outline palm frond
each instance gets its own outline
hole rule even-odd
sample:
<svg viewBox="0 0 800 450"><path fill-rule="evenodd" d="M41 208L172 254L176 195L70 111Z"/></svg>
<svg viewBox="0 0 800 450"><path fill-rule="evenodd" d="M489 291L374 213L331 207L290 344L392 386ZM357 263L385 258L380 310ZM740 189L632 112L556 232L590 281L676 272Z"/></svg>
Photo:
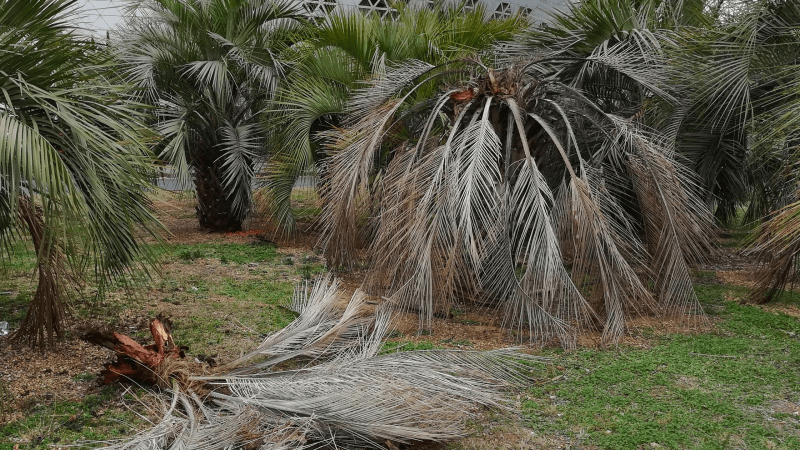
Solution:
<svg viewBox="0 0 800 450"><path fill-rule="evenodd" d="M432 351L379 354L389 321L382 319L365 334L339 335L340 340L350 344L333 349L321 356L320 364L283 372L259 372L260 365L240 367L237 371L193 378L225 390L214 389L203 402L191 391L174 390L170 405L163 400L164 418L148 430L126 441L110 445L108 449L179 446L188 449L213 449L257 443L272 448L308 449L323 446L382 448L386 440L404 443L424 440L445 441L464 435L464 421L478 413L478 405L506 409L509 405L503 398L503 390L528 382L532 364L547 362L511 349L483 352L459 351ZM291 332L280 332L259 347L262 354L282 354L291 339L295 348L309 348L319 341L319 333L297 334L299 330L323 327L329 321L341 323L354 307L341 308L337 280L318 280L311 292L304 287L295 295L294 306L302 312L288 328Z"/></svg>
<svg viewBox="0 0 800 450"><path fill-rule="evenodd" d="M796 202L777 212L763 225L753 232L753 236L747 250L748 254L755 257L760 266L757 276L756 287L751 293L750 300L760 304L766 303L779 297L786 286L793 282L800 253L800 202Z"/></svg>

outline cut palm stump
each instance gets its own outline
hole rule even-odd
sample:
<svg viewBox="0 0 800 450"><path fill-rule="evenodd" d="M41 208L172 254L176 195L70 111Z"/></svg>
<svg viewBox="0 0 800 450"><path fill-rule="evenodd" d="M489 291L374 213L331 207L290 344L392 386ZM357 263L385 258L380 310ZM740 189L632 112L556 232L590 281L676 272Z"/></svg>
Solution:
<svg viewBox="0 0 800 450"><path fill-rule="evenodd" d="M185 357L185 351L188 347L175 345L171 332L171 321L160 316L151 321L149 328L154 340L154 344L143 346L130 337L117 332L93 330L87 333L84 338L87 342L110 349L116 353L117 361L105 365L105 369L101 374L103 378L103 384L108 385L123 377L131 380L158 385L169 386L169 382L161 374L167 372L162 367Z"/></svg>

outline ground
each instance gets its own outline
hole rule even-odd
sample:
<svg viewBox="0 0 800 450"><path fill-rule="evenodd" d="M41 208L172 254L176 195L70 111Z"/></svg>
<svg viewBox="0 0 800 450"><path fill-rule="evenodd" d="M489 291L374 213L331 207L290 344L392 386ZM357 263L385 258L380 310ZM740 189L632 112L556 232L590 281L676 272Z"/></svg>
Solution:
<svg viewBox="0 0 800 450"><path fill-rule="evenodd" d="M519 392L509 393L514 411L486 411L480 419L466 425L471 436L448 444L421 443L409 449L624 449L661 448L800 449L800 293L788 293L779 302L766 306L741 305L752 282L752 267L732 250L742 236L733 235L725 240L720 256L694 273L697 292L709 320L637 318L618 346L602 347L598 336L584 336L577 351L564 352L552 345L531 349L554 360L537 382ZM172 233L162 254L162 271L131 293L118 286L99 302L88 288L74 301L68 338L54 350L42 354L10 345L6 336L0 339L0 449L47 448L83 442L113 439L129 435L158 417L158 406L140 402L149 387L124 385L98 386L97 375L113 357L110 351L86 344L79 338L86 329L96 327L112 328L145 341L149 321L161 312L173 318L175 341L189 346L188 357L225 363L254 347L265 335L286 325L294 316L285 308L295 284L324 271L324 260L313 251L314 233L308 230L294 239L281 239L254 220L243 233L208 234L196 227L191 198L161 192L154 197L162 221ZM384 351L402 351L433 348L490 349L515 345L493 311L462 304L446 319L436 319L432 333L418 333L416 316L401 317ZM0 285L0 320L8 321L13 330L20 321L35 286L32 253L21 244L15 258L6 262ZM313 217L316 211L313 194L297 191L294 204ZM359 272L345 276L345 286L353 289L359 285Z"/></svg>

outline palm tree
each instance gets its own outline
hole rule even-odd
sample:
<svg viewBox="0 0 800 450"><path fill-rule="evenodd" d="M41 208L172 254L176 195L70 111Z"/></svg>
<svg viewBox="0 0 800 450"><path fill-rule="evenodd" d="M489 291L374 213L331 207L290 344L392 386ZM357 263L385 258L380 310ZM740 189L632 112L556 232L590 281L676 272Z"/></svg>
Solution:
<svg viewBox="0 0 800 450"><path fill-rule="evenodd" d="M756 286L749 300L765 303L778 297L786 286L795 279L800 249L800 176L800 32L800 4L791 1L765 0L740 4L728 14L716 29L691 35L693 52L686 54L686 64L695 67L693 74L704 82L697 84L696 95L705 101L699 102L696 114L702 119L691 122L698 137L695 145L709 176L703 177L712 182L725 216L733 217L741 206L747 206L743 221L755 221L767 216L765 222L755 229L746 250L760 265Z"/></svg>
<svg viewBox="0 0 800 450"><path fill-rule="evenodd" d="M357 11L328 16L315 27L309 27L302 41L295 49L294 59L299 61L276 94L268 119L271 131L269 142L270 157L266 177L270 208L277 222L290 232L296 228L288 199L297 177L315 166L326 155L321 150L319 132L341 125L347 99L365 81L386 71L386 67L403 61L416 60L436 64L487 49L498 42L510 39L528 23L521 17L499 20L491 20L482 6L469 10L458 4L437 2L432 8L418 8L397 4L396 20L385 20L375 15L364 15Z"/></svg>
<svg viewBox="0 0 800 450"><path fill-rule="evenodd" d="M434 314L447 314L457 298L471 297L499 306L515 332L532 339L558 337L564 346L574 345L574 332L584 327L601 326L605 340L613 343L623 334L628 316L650 312L673 314L702 313L689 274L689 264L703 260L712 248L712 220L691 172L680 163L672 137L647 125L659 104L676 105L657 35L636 23L641 16L635 8L619 8L622 2L589 0L554 21L553 29L537 30L483 58L454 61L437 66L417 61L393 68L351 99L344 126L325 135L330 156L325 172L322 246L331 266L352 266L363 241L370 247L371 267L364 287L400 309L419 311L421 324L428 327ZM583 16L597 21L592 28L612 36L576 32L574 23ZM417 91L436 92L432 97L414 97Z"/></svg>
<svg viewBox="0 0 800 450"><path fill-rule="evenodd" d="M67 294L72 284L82 276L86 260L101 286L112 280L126 277L154 260L149 250L137 240L143 233L153 235L160 230L150 212L146 191L151 170L149 152L141 141L147 136L141 106L127 99L128 87L111 82L107 53L88 40L79 37L68 23L76 18L76 2L72 0L33 0L26 2L5 2L0 5L0 124L0 173L2 195L0 203L0 238L5 252L13 256L13 244L29 233L38 257L38 286L27 314L14 338L42 347L63 336Z"/></svg>
<svg viewBox="0 0 800 450"><path fill-rule="evenodd" d="M258 155L264 145L264 129L260 114L287 66L279 54L293 42L291 35L301 22L297 3L287 0L137 0L130 3L136 16L120 34L119 51L126 78L142 90L142 100L154 106L155 128L163 136L158 145L159 156L177 169L183 181L193 178L197 196L197 216L201 226L214 231L239 230L249 210L252 199L252 182Z"/></svg>
<svg viewBox="0 0 800 450"><path fill-rule="evenodd" d="M716 207L715 215L724 223L730 223L736 216L739 208L746 207L745 221L756 220L793 202L797 188L798 150L798 126L800 122L797 67L800 60L800 5L795 1L773 0L759 0L748 2L735 2L722 9L713 26L682 29L675 38L676 50L672 59L676 66L679 81L684 87L687 108L678 137L679 150L688 157L710 195L709 202Z"/></svg>

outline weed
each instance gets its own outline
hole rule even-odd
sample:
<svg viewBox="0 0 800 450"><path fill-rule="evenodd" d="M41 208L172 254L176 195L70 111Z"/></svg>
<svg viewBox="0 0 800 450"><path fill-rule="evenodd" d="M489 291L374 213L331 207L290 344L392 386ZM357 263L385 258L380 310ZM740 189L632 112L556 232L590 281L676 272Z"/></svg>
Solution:
<svg viewBox="0 0 800 450"><path fill-rule="evenodd" d="M412 351L429 350L443 347L436 346L431 342L427 341L415 342L398 342L390 341L383 344L380 354L399 352L397 351Z"/></svg>
<svg viewBox="0 0 800 450"><path fill-rule="evenodd" d="M456 318L465 314L465 312L459 308L454 306L450 308L450 313L452 317Z"/></svg>
<svg viewBox="0 0 800 450"><path fill-rule="evenodd" d="M200 258L204 258L204 252L200 249L191 248L189 249L180 249L177 253L178 258L184 261L193 261Z"/></svg>
<svg viewBox="0 0 800 450"><path fill-rule="evenodd" d="M469 340L465 339L461 339L447 338L449 339L440 340L441 343L461 348L462 347L472 347L475 345Z"/></svg>
<svg viewBox="0 0 800 450"><path fill-rule="evenodd" d="M388 339L395 339L401 337L403 337L403 333L397 330L394 330L385 337Z"/></svg>
<svg viewBox="0 0 800 450"><path fill-rule="evenodd" d="M300 276L304 279L309 280L313 278L318 274L325 272L325 267L320 264L303 264L297 271Z"/></svg>
<svg viewBox="0 0 800 450"><path fill-rule="evenodd" d="M245 264L253 262L271 262L279 255L272 244L255 246L247 244L217 243L200 243L198 244L179 244L163 250L161 250L167 258L174 256L180 260L187 261L203 258L216 258L235 264Z"/></svg>
<svg viewBox="0 0 800 450"><path fill-rule="evenodd" d="M88 373L84 373L78 374L72 377L73 381L77 382L84 381L91 381L97 379L97 374L86 372Z"/></svg>

